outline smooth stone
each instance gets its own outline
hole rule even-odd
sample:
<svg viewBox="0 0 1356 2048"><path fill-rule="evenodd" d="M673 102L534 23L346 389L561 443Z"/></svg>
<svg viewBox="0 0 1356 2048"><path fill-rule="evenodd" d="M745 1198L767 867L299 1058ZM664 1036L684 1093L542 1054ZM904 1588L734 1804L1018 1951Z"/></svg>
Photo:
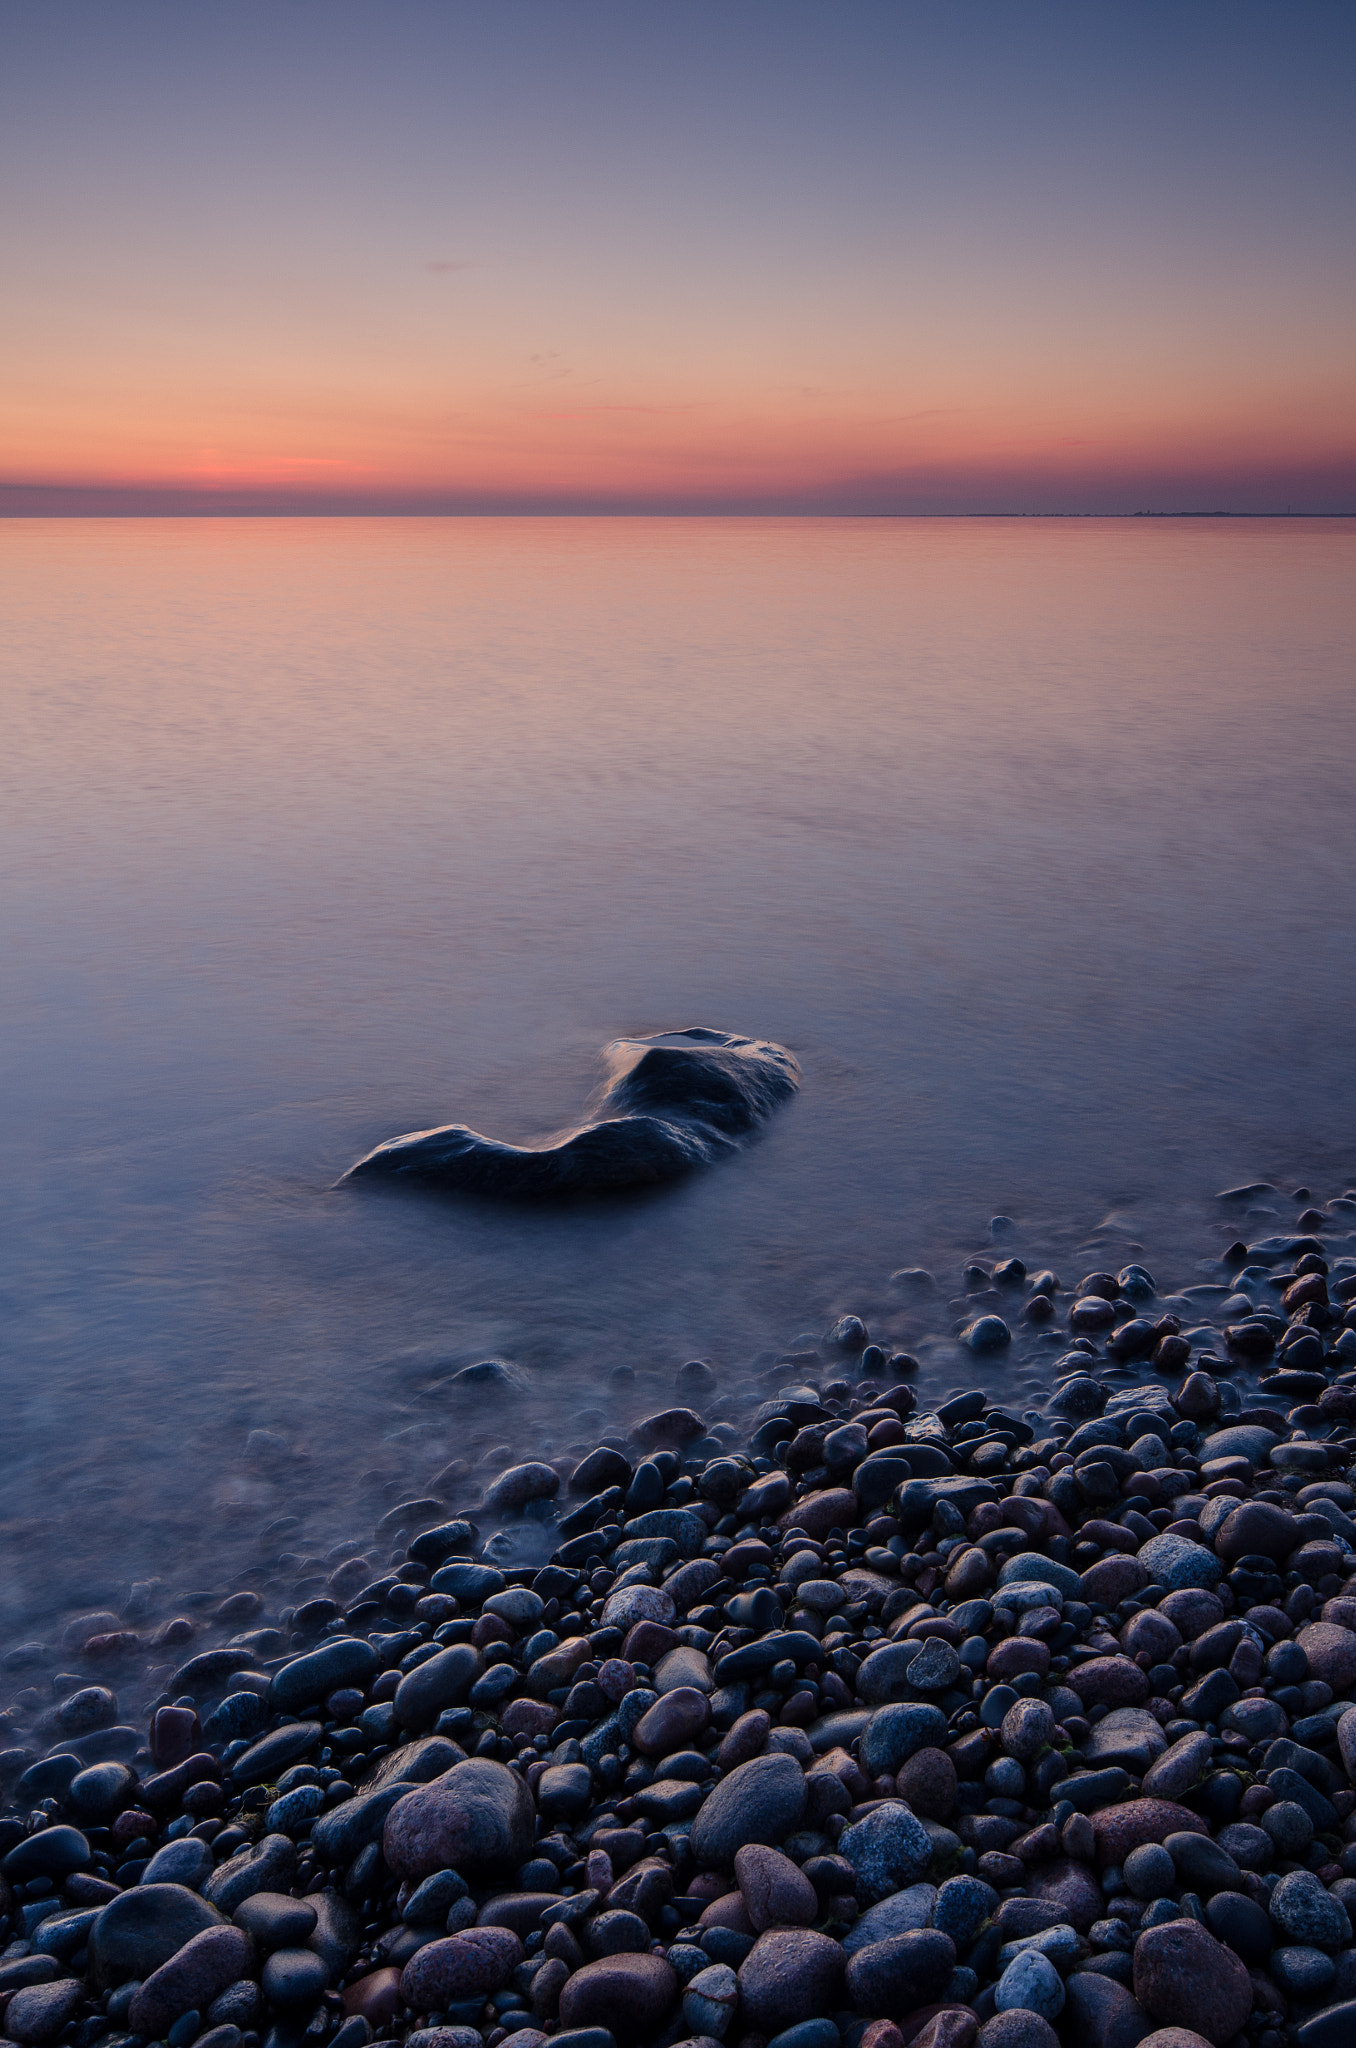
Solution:
<svg viewBox="0 0 1356 2048"><path fill-rule="evenodd" d="M766 1845L750 1844L741 1847L734 1856L734 1875L751 1925L757 1933L775 1926L809 1926L820 1915L815 1888L788 1856Z"/></svg>
<svg viewBox="0 0 1356 2048"><path fill-rule="evenodd" d="M1237 1954L1250 1969L1264 1969L1274 1945L1273 1929L1268 1915L1260 1904L1236 1892L1218 1892L1208 1902L1205 1909L1207 1927L1212 1934Z"/></svg>
<svg viewBox="0 0 1356 2048"><path fill-rule="evenodd" d="M617 1954L586 1964L571 1975L560 1993L559 2012L562 2039L567 2030L606 2026L620 2044L641 2043L659 2031L676 1999L679 1987L677 1974L663 1957L652 1954Z"/></svg>
<svg viewBox="0 0 1356 2048"><path fill-rule="evenodd" d="M1271 1895L1268 1909L1272 1922L1288 1943L1327 1949L1346 1947L1352 1940L1351 1922L1345 1906L1327 1890L1314 1872L1302 1870L1289 1873L1281 1878Z"/></svg>
<svg viewBox="0 0 1356 2048"><path fill-rule="evenodd" d="M1242 2027L1252 2007L1252 1987L1245 1964L1195 1920L1188 1917L1145 1930L1136 1941L1133 1962L1133 1995L1152 2017L1168 2026L1192 2025L1217 2048L1222 2048Z"/></svg>
<svg viewBox="0 0 1356 2048"><path fill-rule="evenodd" d="M1329 1685L1335 1694L1346 1693L1356 1682L1356 1632L1329 1622L1319 1621L1300 1628L1296 1640L1307 1659L1310 1676Z"/></svg>
<svg viewBox="0 0 1356 2048"><path fill-rule="evenodd" d="M148 1862L140 1882L144 1886L166 1883L181 1886L192 1891L198 1891L215 1867L209 1845L191 1836L161 1845Z"/></svg>
<svg viewBox="0 0 1356 2048"><path fill-rule="evenodd" d="M1153 2021L1127 1988L1113 1979L1077 1969L1065 1981L1065 2026L1080 2048L1137 2048L1153 2030Z"/></svg>
<svg viewBox="0 0 1356 2048"><path fill-rule="evenodd" d="M470 1643L456 1643L448 1646L407 1673L401 1680L394 1697L395 1715L401 1726L413 1730L429 1728L445 1708L462 1705L483 1668L481 1655Z"/></svg>
<svg viewBox="0 0 1356 2048"><path fill-rule="evenodd" d="M737 1971L741 2010L747 2027L769 2038L808 2017L824 2017L836 2007L843 1986L844 1956L839 1943L811 1929L775 1929L761 1934Z"/></svg>
<svg viewBox="0 0 1356 2048"><path fill-rule="evenodd" d="M163 2035L185 2012L205 2012L219 1993L254 1968L254 1956L249 1937L238 1927L219 1925L196 1934L141 1983L128 2008L128 2022L132 2030L152 2039Z"/></svg>
<svg viewBox="0 0 1356 2048"><path fill-rule="evenodd" d="M849 1957L860 1949L933 1924L940 1894L933 1885L918 1883L894 1892L860 1913L843 1938L844 1951ZM980 1916L975 1928L987 1918L991 1908L983 1900L971 1903L971 1915L978 1909ZM979 1881L961 1878L949 1882L975 1884L996 1903L996 1895ZM968 1918L957 1905L952 1918L963 1922ZM950 1925L942 1928L956 1942L959 1938Z"/></svg>
<svg viewBox="0 0 1356 2048"><path fill-rule="evenodd" d="M4 2018L5 2032L10 2039L25 2044L47 2043L61 2033L83 2001L85 1987L76 1979L66 1979L58 1982L30 1986L15 1992L9 2001Z"/></svg>
<svg viewBox="0 0 1356 2048"><path fill-rule="evenodd" d="M39 1877L48 1877L58 1883L75 1871L85 1868L91 1859L88 1839L78 1829L59 1823L43 1829L20 1842L5 1855L0 1866L5 1877L13 1884L25 1883Z"/></svg>
<svg viewBox="0 0 1356 2048"><path fill-rule="evenodd" d="M143 1982L200 1933L224 1925L220 1912L195 1892L175 1883L134 1886L104 1907L91 1928L88 1942L90 1974L101 1989L110 1989L133 1978Z"/></svg>
<svg viewBox="0 0 1356 2048"><path fill-rule="evenodd" d="M297 1947L307 1942L317 1926L317 1910L308 1899L297 1899L286 1894L259 1892L243 1901L231 1915L235 1925L242 1928L264 1953L282 1947Z"/></svg>
<svg viewBox="0 0 1356 2048"><path fill-rule="evenodd" d="M377 1652L370 1643L357 1638L339 1637L285 1665L272 1677L269 1690L269 1705L273 1712L290 1712L328 1697L334 1691L347 1687L366 1688L380 1667Z"/></svg>
<svg viewBox="0 0 1356 2048"><path fill-rule="evenodd" d="M745 1844L777 1845L803 1824L808 1795L805 1776L796 1758L782 1753L754 1757L722 1778L706 1799L693 1824L690 1838L692 1853L700 1869L732 1869L737 1851Z"/></svg>
<svg viewBox="0 0 1356 2048"><path fill-rule="evenodd" d="M609 1082L592 1118L539 1145L519 1146L494 1140L456 1124L391 1138L354 1164L346 1178L381 1176L413 1179L483 1194L531 1199L600 1191L669 1179L725 1157L799 1087L799 1070L792 1055L779 1045L703 1028L615 1041L603 1050Z"/></svg>
<svg viewBox="0 0 1356 2048"><path fill-rule="evenodd" d="M423 1946L405 1966L400 1978L400 1995L413 2012L437 2012L462 1999L485 1996L501 1988L524 1955L521 1939L509 1928L489 1926L469 1928Z"/></svg>
<svg viewBox="0 0 1356 2048"><path fill-rule="evenodd" d="M1059 2037L1048 2021L1030 2009L1016 2008L1005 2012L996 2013L981 2025L977 2038L977 2048L1059 2048Z"/></svg>
<svg viewBox="0 0 1356 2048"><path fill-rule="evenodd" d="M231 1778L237 1787L246 1788L259 1784L275 1783L286 1769L308 1756L321 1740L324 1727L317 1721L304 1721L285 1724L265 1735L237 1758L231 1768Z"/></svg>
<svg viewBox="0 0 1356 2048"><path fill-rule="evenodd" d="M1174 1801L1199 1783L1212 1762L1213 1748L1211 1738L1202 1731L1182 1737L1167 1749L1144 1775L1142 1789L1146 1795Z"/></svg>
<svg viewBox="0 0 1356 2048"><path fill-rule="evenodd" d="M540 1461L528 1461L509 1467L501 1472L485 1490L484 1505L488 1510L498 1513L519 1511L532 1501L554 1498L559 1489L560 1479L552 1466Z"/></svg>
<svg viewBox="0 0 1356 2048"><path fill-rule="evenodd" d="M662 1757L689 1746L702 1734L709 1722L710 1708L707 1693L693 1686L681 1685L663 1694L642 1717L632 1733L633 1746L647 1756Z"/></svg>
<svg viewBox="0 0 1356 2048"><path fill-rule="evenodd" d="M1035 1947L1020 1952L1006 1967L995 1990L995 2003L999 2011L1018 2009L1034 2012L1052 2022L1063 2009L1065 1998L1063 1982L1054 1964Z"/></svg>
<svg viewBox="0 0 1356 2048"><path fill-rule="evenodd" d="M946 1718L935 1705L903 1702L880 1706L871 1715L861 1733L860 1752L863 1770L871 1777L896 1773L907 1760L923 1749L942 1749L948 1738Z"/></svg>
<svg viewBox="0 0 1356 2048"><path fill-rule="evenodd" d="M1080 1934L1085 1935L1102 1915L1104 1908L1101 1890L1087 1865L1069 1856L1056 1860L1032 1880L1033 1895L1046 1906L1054 1910Z"/></svg>
<svg viewBox="0 0 1356 2048"><path fill-rule="evenodd" d="M491 1759L471 1758L419 1789L405 1794L390 1810L384 1824L382 1839L386 1863L396 1875L415 1880L447 1867L487 1874L515 1871L530 1855L536 1826L533 1798L522 1778Z"/></svg>
<svg viewBox="0 0 1356 2048"><path fill-rule="evenodd" d="M1018 1552L1008 1559L999 1571L998 1583L1000 1588L1027 1583L1041 1583L1053 1585L1067 1599L1079 1599L1082 1591L1082 1579L1080 1573L1038 1552Z"/></svg>
<svg viewBox="0 0 1356 2048"><path fill-rule="evenodd" d="M1086 1762L1099 1766L1119 1764L1142 1778L1167 1749L1167 1739L1160 1724L1150 1712L1136 1707L1115 1708L1095 1725L1082 1751Z"/></svg>
<svg viewBox="0 0 1356 2048"><path fill-rule="evenodd" d="M1137 1556L1151 1580L1172 1590L1192 1588L1208 1589L1218 1583L1223 1571L1221 1561L1213 1552L1187 1538L1163 1533L1142 1544Z"/></svg>
<svg viewBox="0 0 1356 2048"><path fill-rule="evenodd" d="M328 1987L328 1973L323 1959L308 1949L280 1948L268 1956L261 1973L261 1987L270 2004L285 2008L312 2007Z"/></svg>
<svg viewBox="0 0 1356 2048"><path fill-rule="evenodd" d="M256 1892L286 1892L297 1873L297 1846L284 1835L264 1835L261 1842L247 1843L216 1868L203 1888L203 1896L223 1913L233 1913L240 1904Z"/></svg>
<svg viewBox="0 0 1356 2048"><path fill-rule="evenodd" d="M952 1938L958 1949L968 1947L999 1906L998 1895L991 1885L975 1876L961 1875L946 1880L937 1891L936 1902L931 1915L932 1924ZM844 1946L848 1946L853 1930L849 1930ZM862 1918L877 1910L873 1906Z"/></svg>
<svg viewBox="0 0 1356 2048"><path fill-rule="evenodd" d="M1104 1705L1108 1707L1138 1706L1150 1695L1148 1676L1137 1663L1125 1656L1100 1656L1073 1667L1068 1674L1068 1682L1085 1706Z"/></svg>
<svg viewBox="0 0 1356 2048"><path fill-rule="evenodd" d="M913 1929L855 1950L846 1963L846 1989L856 2011L875 2017L900 2018L941 1995L955 1967L955 1947L949 1936L935 1929Z"/></svg>
<svg viewBox="0 0 1356 2048"><path fill-rule="evenodd" d="M1241 1870L1229 1853L1208 1836L1192 1833L1181 1832L1168 1835L1163 1845L1171 1855L1179 1885L1205 1898L1221 1891L1234 1891L1243 1889Z"/></svg>

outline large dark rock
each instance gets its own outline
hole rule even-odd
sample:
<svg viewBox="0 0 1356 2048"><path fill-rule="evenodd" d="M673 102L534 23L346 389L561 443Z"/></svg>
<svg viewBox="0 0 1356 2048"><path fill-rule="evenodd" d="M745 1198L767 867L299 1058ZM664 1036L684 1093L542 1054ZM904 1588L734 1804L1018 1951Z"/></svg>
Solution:
<svg viewBox="0 0 1356 2048"><path fill-rule="evenodd" d="M870 2017L900 2018L931 2000L940 1997L952 1973L956 1957L954 1944L946 1934L934 1929L913 1929L861 1949L850 1958L846 1971L848 1995L856 2011Z"/></svg>
<svg viewBox="0 0 1356 2048"><path fill-rule="evenodd" d="M489 1873L514 1871L531 1853L536 1818L532 1796L522 1778L498 1762L473 1757L399 1800L384 1821L383 1848L387 1864L398 1876L417 1879L443 1868Z"/></svg>
<svg viewBox="0 0 1356 2048"><path fill-rule="evenodd" d="M224 1925L221 1914L208 1902L183 1886L168 1884L139 1885L123 1893L102 1909L90 1930L88 1944L91 1975L99 1988L110 1989L133 1978L144 1982L198 1933Z"/></svg>
<svg viewBox="0 0 1356 2048"><path fill-rule="evenodd" d="M737 1970L741 2011L751 2029L770 2037L806 2018L827 2015L839 2001L844 1971L844 1953L839 1943L812 1929L774 1929L762 1934Z"/></svg>
<svg viewBox="0 0 1356 2048"><path fill-rule="evenodd" d="M692 1825L691 1847L699 1868L732 1869L737 1849L746 1844L779 1845L803 1820L808 1795L804 1774L798 1761L791 1755L775 1753L753 1758L730 1772L709 1794Z"/></svg>
<svg viewBox="0 0 1356 2048"><path fill-rule="evenodd" d="M608 1080L589 1120L525 1147L490 1139L458 1124L388 1140L356 1164L347 1176L407 1178L480 1194L536 1198L591 1192L669 1179L722 1158L799 1087L799 1071L793 1056L779 1045L699 1028L644 1039L620 1039L605 1049Z"/></svg>
<svg viewBox="0 0 1356 2048"><path fill-rule="evenodd" d="M617 1953L590 1963L572 1974L561 1993L559 2011L562 2028L567 2031L606 2027L619 2043L636 2043L655 2038L678 1992L678 1977L664 1957L653 1954Z"/></svg>

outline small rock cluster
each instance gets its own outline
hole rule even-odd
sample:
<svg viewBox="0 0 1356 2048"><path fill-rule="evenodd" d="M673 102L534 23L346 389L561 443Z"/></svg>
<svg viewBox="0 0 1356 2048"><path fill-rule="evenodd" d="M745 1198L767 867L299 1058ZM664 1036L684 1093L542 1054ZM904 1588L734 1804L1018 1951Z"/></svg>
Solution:
<svg viewBox="0 0 1356 2048"><path fill-rule="evenodd" d="M1030 1320L1070 1331L1044 1416L1028 1421L970 1391L920 1413L907 1357L888 1360L853 1317L835 1329L839 1376L783 1386L737 1448L686 1406L657 1413L568 1470L530 1460L498 1475L482 1506L496 1515L555 1513L558 1548L544 1567L492 1563L473 1523L432 1501L406 1503L401 1561L364 1585L339 1566L330 1594L183 1662L154 1704L144 1747L107 1686L81 1684L57 1706L46 1755L23 1762L0 1826L0 2026L20 2048L363 2048L375 2038L423 2048L906 2048L1285 2048L1340 2048L1356 2039L1356 1340L1356 1261L1329 1270L1320 1240L1300 1237L1259 1270L1277 1297L1227 1325L1224 1355L1200 1357L1142 1268L1087 1278L1069 1306L1053 1277L1017 1275ZM1281 1354L1245 1407L1230 1374Z"/></svg>

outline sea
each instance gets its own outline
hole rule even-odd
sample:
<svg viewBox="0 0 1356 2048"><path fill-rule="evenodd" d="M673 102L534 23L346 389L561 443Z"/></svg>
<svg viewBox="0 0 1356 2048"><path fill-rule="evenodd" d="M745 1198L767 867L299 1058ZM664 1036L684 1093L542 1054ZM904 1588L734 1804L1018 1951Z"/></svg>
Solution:
<svg viewBox="0 0 1356 2048"><path fill-rule="evenodd" d="M965 1268L1012 1255L1061 1275L1145 1263L1162 1293L1191 1284L1238 1232L1283 1233L1356 1180L1356 522L1306 519L398 518L6 520L0 531L0 1031L5 1162L0 1230L0 1644L59 1640L65 1616L124 1609L133 1583L200 1607L284 1543L302 1560L368 1536L382 1507L439 1487L453 1505L511 1458L563 1455L672 1402L686 1361L712 1368L711 1412L742 1418L775 1387L852 1373L822 1342L842 1314L915 1359L922 1401L978 1381L1034 1399L1057 1354L1033 1332L981 1364L956 1341ZM383 1138L451 1121L517 1141L578 1119L611 1039L697 1025L777 1040L800 1062L802 1090L735 1159L670 1186L534 1208L340 1181ZM452 1374L492 1358L517 1370L471 1397ZM1268 1182L1240 1211L1219 1190Z"/></svg>

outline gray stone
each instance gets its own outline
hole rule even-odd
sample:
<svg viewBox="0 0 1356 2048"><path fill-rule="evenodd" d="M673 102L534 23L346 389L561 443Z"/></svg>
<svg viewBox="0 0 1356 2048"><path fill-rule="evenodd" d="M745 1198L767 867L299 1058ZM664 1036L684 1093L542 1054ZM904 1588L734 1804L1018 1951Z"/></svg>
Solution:
<svg viewBox="0 0 1356 2048"><path fill-rule="evenodd" d="M1346 1909L1324 1886L1313 1872L1302 1870L1292 1872L1282 1877L1271 1895L1269 1911L1273 1924L1287 1943L1329 1950L1347 1946L1352 1940L1351 1922Z"/></svg>
<svg viewBox="0 0 1356 2048"><path fill-rule="evenodd" d="M875 1903L891 1893L914 1884L926 1875L932 1856L931 1838L923 1823L901 1802L887 1801L839 1834L837 1851L852 1865L857 1874L859 1896Z"/></svg>

